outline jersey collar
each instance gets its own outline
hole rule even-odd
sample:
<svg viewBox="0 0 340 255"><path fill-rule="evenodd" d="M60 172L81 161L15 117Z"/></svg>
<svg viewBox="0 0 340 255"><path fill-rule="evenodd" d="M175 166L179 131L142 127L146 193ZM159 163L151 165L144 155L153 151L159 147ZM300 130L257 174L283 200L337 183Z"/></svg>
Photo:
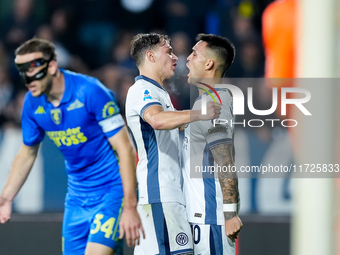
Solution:
<svg viewBox="0 0 340 255"><path fill-rule="evenodd" d="M135 77L135 82L141 79L144 80L148 81L149 82L156 86L165 91L165 90L159 83L154 80L143 75L138 75L140 76Z"/></svg>
<svg viewBox="0 0 340 255"><path fill-rule="evenodd" d="M64 76L65 85L65 89L62 100L61 99L60 105L64 103L66 103L70 101L72 97L72 92L70 76L66 73L64 69L60 69Z"/></svg>
<svg viewBox="0 0 340 255"><path fill-rule="evenodd" d="M223 88L215 88L216 91L225 91L225 89ZM195 101L195 102L201 99L202 95L200 95ZM214 94L214 92L210 90L208 91L213 94ZM203 94L209 95L205 92Z"/></svg>

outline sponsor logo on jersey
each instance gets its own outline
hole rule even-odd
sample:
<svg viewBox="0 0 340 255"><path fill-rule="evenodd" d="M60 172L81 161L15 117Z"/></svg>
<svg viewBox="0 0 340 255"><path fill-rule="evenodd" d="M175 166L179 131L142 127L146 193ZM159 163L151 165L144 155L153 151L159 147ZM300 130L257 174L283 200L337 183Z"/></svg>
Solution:
<svg viewBox="0 0 340 255"><path fill-rule="evenodd" d="M189 239L187 235L185 233L181 232L182 233L177 234L176 239L176 243L181 246L185 246L189 241Z"/></svg>
<svg viewBox="0 0 340 255"><path fill-rule="evenodd" d="M147 100L148 99L152 99L151 93L147 90L145 90L144 93L143 101Z"/></svg>
<svg viewBox="0 0 340 255"><path fill-rule="evenodd" d="M104 107L103 106L102 115L103 118L107 118L110 117L119 112L119 109L115 102L111 101L107 103L106 103Z"/></svg>
<svg viewBox="0 0 340 255"><path fill-rule="evenodd" d="M62 118L62 114L60 109L53 109L53 111L52 109L50 113L51 115L52 120L55 124L59 125L61 122Z"/></svg>
<svg viewBox="0 0 340 255"><path fill-rule="evenodd" d="M68 106L67 111L69 111L77 109L84 107L84 104L77 99L75 101Z"/></svg>
<svg viewBox="0 0 340 255"><path fill-rule="evenodd" d="M216 126L216 127L209 129L208 128L208 133L210 134L218 132L227 132L227 127L225 126Z"/></svg>
<svg viewBox="0 0 340 255"><path fill-rule="evenodd" d="M46 133L51 140L55 143L57 147L60 147L61 145L68 146L84 143L88 140L87 138L81 130L81 127L77 127L75 128L70 128L66 130L52 131L46 131Z"/></svg>
<svg viewBox="0 0 340 255"><path fill-rule="evenodd" d="M45 110L44 110L43 106L39 106L35 112L35 114L46 114Z"/></svg>
<svg viewBox="0 0 340 255"><path fill-rule="evenodd" d="M194 216L195 217L201 218L202 216L202 214L200 213L195 213Z"/></svg>

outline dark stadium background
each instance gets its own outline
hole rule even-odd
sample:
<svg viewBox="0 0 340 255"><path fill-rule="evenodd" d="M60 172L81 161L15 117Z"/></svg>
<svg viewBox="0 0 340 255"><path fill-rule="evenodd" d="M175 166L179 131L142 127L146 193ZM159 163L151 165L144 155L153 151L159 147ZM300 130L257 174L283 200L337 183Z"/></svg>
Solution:
<svg viewBox="0 0 340 255"><path fill-rule="evenodd" d="M97 77L109 88L113 91L123 114L127 90L133 83L138 70L129 55L130 40L136 33L154 31L171 35L174 52L179 58L175 77L167 82L166 86L177 110L190 108L189 86L186 82L187 69L185 63L195 41L195 35L201 32L218 34L228 37L235 45L237 52L235 61L227 74L228 77L243 78L260 78L264 76L264 58L261 34L261 17L263 10L272 0L140 0L138 6L129 5L130 0L0 0L0 188L1 190L7 177L10 164L20 145L20 120L23 97L26 91L14 66L14 50L24 41L34 36L50 40L56 44L60 67ZM40 154L39 164L34 171L35 176L28 180L26 188L15 201L13 218L10 223L0 226L0 255L47 255L61 254L61 228L63 204L67 183L62 156L52 142L45 138ZM244 226L240 234L240 255L289 254L290 245L289 241L291 200L288 180L280 180L273 185L280 187L276 198L264 198L259 191L272 188L270 183L264 183L254 178L240 181L240 188L242 205L241 216ZM273 130L263 128L261 132L244 131L248 146L247 157L252 165L259 165L270 147L277 139L286 135L286 129ZM266 96L270 98L270 94L263 93L260 101ZM274 205L270 199L275 200Z"/></svg>

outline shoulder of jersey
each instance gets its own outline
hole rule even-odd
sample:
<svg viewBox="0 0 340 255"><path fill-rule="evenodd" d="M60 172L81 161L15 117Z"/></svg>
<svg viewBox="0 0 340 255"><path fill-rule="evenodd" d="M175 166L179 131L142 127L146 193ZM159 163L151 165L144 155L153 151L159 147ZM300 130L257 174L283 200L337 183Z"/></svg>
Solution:
<svg viewBox="0 0 340 255"><path fill-rule="evenodd" d="M157 87L156 86L146 80L142 79L140 79L136 81L129 89L129 91L134 92L135 90L138 94L138 91L143 91L152 89L152 90Z"/></svg>
<svg viewBox="0 0 340 255"><path fill-rule="evenodd" d="M142 79L138 79L137 82L136 80L133 86L135 87L146 86L150 85L150 82L146 80Z"/></svg>
<svg viewBox="0 0 340 255"><path fill-rule="evenodd" d="M128 94L130 94L135 91L141 88L140 84L141 85L142 84L138 81L140 80L137 81L131 86L130 87L128 90Z"/></svg>
<svg viewBox="0 0 340 255"><path fill-rule="evenodd" d="M220 95L229 94L229 93L228 89L224 88L219 88L221 89L217 89L217 93Z"/></svg>
<svg viewBox="0 0 340 255"><path fill-rule="evenodd" d="M227 99L233 98L232 97L232 96L231 92L227 89L220 89L217 91L219 95L221 98L222 102L223 102L222 98Z"/></svg>
<svg viewBox="0 0 340 255"><path fill-rule="evenodd" d="M111 91L110 89L109 89L96 78L94 77L78 73L67 71L72 77L73 81L74 81L76 86L73 87L73 88L77 87L79 88L75 90L79 90L82 91L81 93L85 92L87 94L94 95L91 93L94 93L95 94L98 90L99 89L106 91L107 93ZM83 87L86 89L81 89Z"/></svg>
<svg viewBox="0 0 340 255"><path fill-rule="evenodd" d="M97 78L83 74L79 73L76 73L68 70L64 70L64 72L65 74L70 76L78 82L85 82L89 84L97 84L101 82L97 79Z"/></svg>

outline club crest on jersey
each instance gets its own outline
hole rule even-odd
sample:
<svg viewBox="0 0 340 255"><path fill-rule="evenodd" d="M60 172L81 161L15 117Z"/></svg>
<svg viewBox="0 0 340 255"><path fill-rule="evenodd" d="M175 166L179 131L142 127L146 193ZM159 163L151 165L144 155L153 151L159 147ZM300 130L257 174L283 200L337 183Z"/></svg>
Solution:
<svg viewBox="0 0 340 255"><path fill-rule="evenodd" d="M147 90L145 90L144 93L143 101L145 101L147 99L152 99L151 93Z"/></svg>
<svg viewBox="0 0 340 255"><path fill-rule="evenodd" d="M185 233L181 232L182 233L177 234L176 239L176 243L181 246L185 246L189 241L189 239L187 235Z"/></svg>
<svg viewBox="0 0 340 255"><path fill-rule="evenodd" d="M53 109L53 111L52 109L50 113L51 115L52 120L55 124L59 125L61 122L62 118L62 114L60 109Z"/></svg>
<svg viewBox="0 0 340 255"><path fill-rule="evenodd" d="M111 101L107 103L106 103L104 107L103 106L102 115L103 118L107 118L112 116L118 112L119 112L119 109L115 102Z"/></svg>

